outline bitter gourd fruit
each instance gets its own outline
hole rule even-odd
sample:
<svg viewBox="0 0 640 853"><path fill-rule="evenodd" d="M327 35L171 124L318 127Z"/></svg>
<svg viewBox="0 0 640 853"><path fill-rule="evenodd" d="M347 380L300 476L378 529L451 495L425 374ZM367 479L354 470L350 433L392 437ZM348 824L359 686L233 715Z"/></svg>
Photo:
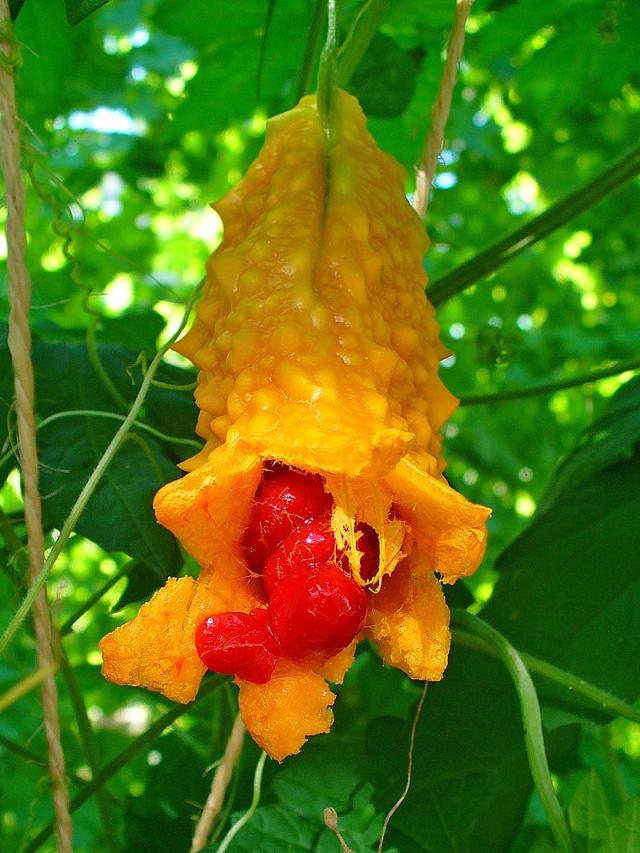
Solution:
<svg viewBox="0 0 640 853"><path fill-rule="evenodd" d="M447 353L427 296L423 257L428 242L422 223L406 200L404 169L375 145L356 99L341 90L336 96L330 138L320 121L314 96L304 97L295 108L270 120L263 149L241 182L214 206L224 224L224 240L208 261L205 287L192 328L175 347L200 369L195 399L200 411L196 430L204 441L203 450L183 464L187 475L162 487L155 499L156 515L202 566L199 578L172 579L141 609L137 617L102 639L103 674L116 683L142 685L183 703L195 698L205 668L195 652L194 633L197 622L210 613L249 611L267 603L260 578L250 574L241 544L265 465L274 462L321 475L335 503L331 520L337 543L347 555L353 579L366 589L371 600L364 632L378 647L385 661L416 679L439 680L445 670L450 641L449 616L439 580L450 583L476 570L485 549L487 509L467 501L444 480L440 430L458 403L438 378L439 363ZM254 739L278 760L298 751L308 736L330 730L334 695L326 681L340 682L354 657L355 642L330 659L281 660L266 685L239 680L241 714ZM376 530L381 551L375 575L360 576L356 521Z"/></svg>

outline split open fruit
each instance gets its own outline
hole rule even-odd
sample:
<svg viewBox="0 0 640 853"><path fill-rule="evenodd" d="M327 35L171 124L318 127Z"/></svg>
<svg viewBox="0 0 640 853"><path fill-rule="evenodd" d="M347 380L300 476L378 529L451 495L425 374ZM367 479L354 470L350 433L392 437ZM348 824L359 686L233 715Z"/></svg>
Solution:
<svg viewBox="0 0 640 853"><path fill-rule="evenodd" d="M207 665L237 675L240 710L249 733L271 756L280 759L298 751L309 736L330 730L334 697L327 682L340 683L352 662L357 638L367 636L387 662L416 679L441 679L450 647L449 616L441 587L475 571L485 549L487 509L470 503L445 481L440 431L458 403L438 379L439 362L446 354L426 291L423 255L428 243L422 224L406 200L404 170L374 144L355 98L338 92L327 136L313 97L305 97L294 109L269 121L265 147L243 180L215 206L224 223L224 240L208 262L205 287L191 330L175 347L198 367L198 434L205 440L202 451L182 465L187 475L162 487L155 499L156 515L201 566L199 578L170 579L133 620L102 639L103 674L117 683L146 686L182 703L194 698ZM262 649L251 662L248 649L262 635Z"/></svg>

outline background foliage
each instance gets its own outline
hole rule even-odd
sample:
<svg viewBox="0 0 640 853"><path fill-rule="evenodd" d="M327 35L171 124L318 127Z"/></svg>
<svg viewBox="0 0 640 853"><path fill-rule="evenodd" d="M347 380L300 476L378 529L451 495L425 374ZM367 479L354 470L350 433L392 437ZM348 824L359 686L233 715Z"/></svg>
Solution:
<svg viewBox="0 0 640 853"><path fill-rule="evenodd" d="M260 147L266 117L292 106L314 76L324 4L305 0L248 0L231 8L220 0L29 0L12 4L23 49L18 91L30 185L28 225L44 521L51 538L134 398L155 345L165 340L220 233L209 204L237 181ZM448 476L468 497L493 507L490 547L483 567L466 587L451 590L453 603L479 613L521 648L633 703L640 692L640 455L640 381L628 372L578 387L486 405L462 406L447 428ZM97 642L169 576L194 570L152 517L150 498L160 484L177 476L176 462L191 452L195 414L191 393L154 385L139 420L92 499L49 581L54 619L62 628L61 714L72 797L88 800L73 815L77 851L185 850L234 716L234 690L218 681L185 714L158 696L102 681ZM476 0L427 227L433 243L424 263L435 281L596 175L636 144L640 135L639 6L629 0ZM438 309L444 339L455 353L442 368L448 385L461 396L532 387L638 357L640 250L637 237L640 203L637 178ZM459 633L444 682L430 687L417 735L412 793L391 824L385 850L549 852L554 845L527 768L520 713L512 684L499 661L466 647ZM405 784L409 728L419 689L364 646L338 697L335 731L281 766L267 762L261 805L230 850L338 850L338 842L321 820L324 807L336 808L347 843L360 853L376 849L384 815ZM424 139L453 11L452 0L344 2L339 6L343 35L361 8L372 38L360 40L341 66L342 83L361 98L373 134L408 168L408 192ZM640 735L638 727L540 678L547 748L560 800L568 813L576 850L618 853L640 849ZM11 706L0 718L0 795L0 848L26 850L51 817L40 709L36 690ZM11 379L5 325L0 325L0 536L0 618L4 626L24 593L24 531L15 459ZM0 692L34 670L34 642L26 626L0 664ZM221 831L248 805L258 750L251 743L245 748ZM195 376L174 357L156 377L169 385L189 385ZM4 278L0 284L0 319L8 315ZM120 768L101 784L102 766ZM117 758L129 746L131 761Z"/></svg>

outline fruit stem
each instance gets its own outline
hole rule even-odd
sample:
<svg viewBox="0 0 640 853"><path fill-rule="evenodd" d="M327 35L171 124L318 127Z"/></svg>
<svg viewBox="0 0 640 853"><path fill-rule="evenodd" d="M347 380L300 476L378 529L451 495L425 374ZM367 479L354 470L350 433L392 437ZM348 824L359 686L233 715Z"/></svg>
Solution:
<svg viewBox="0 0 640 853"><path fill-rule="evenodd" d="M336 0L327 0L327 37L321 55L319 65L317 87L317 106L319 115L329 141L331 141L331 115L337 88L337 21Z"/></svg>

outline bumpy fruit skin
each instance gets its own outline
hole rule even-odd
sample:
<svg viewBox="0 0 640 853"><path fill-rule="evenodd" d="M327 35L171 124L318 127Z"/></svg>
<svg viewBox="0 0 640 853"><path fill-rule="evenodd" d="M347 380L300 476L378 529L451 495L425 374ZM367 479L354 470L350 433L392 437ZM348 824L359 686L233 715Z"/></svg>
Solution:
<svg viewBox="0 0 640 853"><path fill-rule="evenodd" d="M448 613L435 571L447 584L476 570L485 548L487 509L471 504L449 486L443 476L440 430L457 403L438 378L438 364L445 354L433 310L426 297L423 255L428 243L422 223L406 201L403 168L376 147L356 100L342 91L336 97L329 138L320 122L314 97L305 97L294 109L269 121L265 146L243 180L215 206L224 223L224 239L207 264L206 284L193 327L176 347L200 369L196 399L200 412L196 429L205 442L202 451L183 465L189 474L159 490L154 503L158 520L175 534L202 567L197 586L211 603L207 613L250 610L267 603L261 580L250 573L243 550L244 534L264 467L274 461L321 476L335 503L331 521L338 548L345 550L352 575L370 599L366 630L387 660L416 679L438 680L445 669L449 644ZM310 657L294 664L281 660L269 682L261 686L239 679L241 712L247 729L278 760L300 749L307 736L329 729L333 698L323 678L340 681L352 658L353 644L328 661ZM196 695L202 672L189 622L167 632L162 590L144 607L134 622L116 630L103 641L104 672L113 681L147 686L186 701ZM379 563L374 577L361 563L355 519L374 528L379 540ZM176 604L174 621L190 613L191 578L169 581ZM176 689L174 667L164 664L178 635L185 676Z"/></svg>

